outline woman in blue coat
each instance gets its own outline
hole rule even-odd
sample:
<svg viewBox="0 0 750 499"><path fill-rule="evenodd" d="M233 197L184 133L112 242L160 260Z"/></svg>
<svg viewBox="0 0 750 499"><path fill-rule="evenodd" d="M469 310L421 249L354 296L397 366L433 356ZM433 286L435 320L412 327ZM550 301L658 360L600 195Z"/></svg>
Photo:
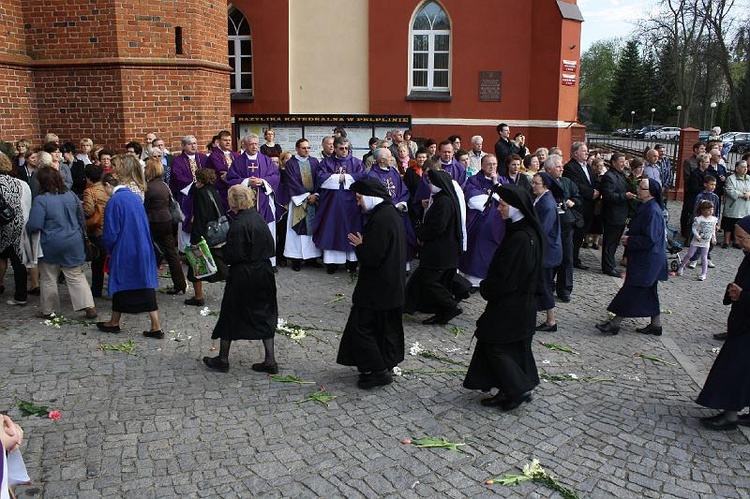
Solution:
<svg viewBox="0 0 750 499"><path fill-rule="evenodd" d="M96 323L100 331L119 333L121 313L137 313L148 312L151 320L151 328L142 334L147 337L159 339L164 337L159 321L155 289L158 285L156 260L147 217L141 197L127 187L128 173L117 170L117 174L122 183L116 178L107 174L102 181L107 192L111 196L104 213L104 222L102 239L110 255L108 292L112 297L112 315L110 321Z"/></svg>
<svg viewBox="0 0 750 499"><path fill-rule="evenodd" d="M544 259L539 288L539 298L537 310L546 312L546 320L537 326L536 330L546 332L557 332L557 325L555 315L555 304L554 295L555 287L554 276L556 267L560 265L562 258L561 226L556 201L550 189L554 183L554 179L546 171L535 175L532 181L532 192L535 196L534 207L544 234Z"/></svg>
<svg viewBox="0 0 750 499"><path fill-rule="evenodd" d="M637 195L641 202L629 226L629 232L622 239L628 264L624 283L610 304L607 310L617 315L612 320L596 325L597 329L606 334L613 335L619 332L621 322L624 317L651 317L651 324L635 330L640 333L660 336L662 332L660 313L660 306L657 288L658 282L667 280L668 272L666 254L665 225L663 213L660 203L662 192L660 184L652 179L645 178L639 182Z"/></svg>

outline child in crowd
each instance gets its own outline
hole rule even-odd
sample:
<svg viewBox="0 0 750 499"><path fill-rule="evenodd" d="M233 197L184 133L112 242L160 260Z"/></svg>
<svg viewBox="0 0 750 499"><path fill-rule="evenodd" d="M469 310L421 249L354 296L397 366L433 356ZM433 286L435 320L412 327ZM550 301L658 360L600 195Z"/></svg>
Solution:
<svg viewBox="0 0 750 499"><path fill-rule="evenodd" d="M714 207L714 215L719 221L721 218L721 199L715 192L717 185L717 179L713 175L707 174L704 179L704 190L698 194L692 211L697 214L699 213L699 205L704 200L710 201ZM708 250L708 268L714 268L715 266L711 259L711 251L715 243L711 243ZM688 258L691 262L687 265L691 269L695 269L699 255L695 254L692 258Z"/></svg>
<svg viewBox="0 0 750 499"><path fill-rule="evenodd" d="M687 256L682 262L676 274L682 276L684 268L691 257L700 252L702 271L697 279L700 281L705 281L708 267L708 253L710 244L716 244L716 234L718 218L714 216L714 205L711 201L705 200L699 201L692 227L692 238Z"/></svg>

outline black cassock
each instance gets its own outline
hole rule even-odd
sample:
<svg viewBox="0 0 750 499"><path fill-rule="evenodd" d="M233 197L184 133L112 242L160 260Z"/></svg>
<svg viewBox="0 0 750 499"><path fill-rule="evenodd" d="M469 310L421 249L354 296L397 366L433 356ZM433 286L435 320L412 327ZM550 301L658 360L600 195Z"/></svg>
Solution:
<svg viewBox="0 0 750 499"><path fill-rule="evenodd" d="M386 201L374 207L366 217L362 244L356 247L356 253L359 263L359 275L352 299L352 308L340 344L337 359L338 364L358 367L360 372L382 371L398 365L404 358L404 336L402 320L404 296L406 254L406 239L403 221L393 205Z"/></svg>
<svg viewBox="0 0 750 499"><path fill-rule="evenodd" d="M276 283L270 260L275 254L275 250L273 237L267 225L254 207L240 212L231 223L223 253L225 261L230 267L222 300L220 315L212 335L212 339L235 340L240 339L253 340L273 338L277 326L278 312Z"/></svg>
<svg viewBox="0 0 750 499"><path fill-rule="evenodd" d="M531 347L535 327L537 286L541 278L542 264L542 242L529 223L524 219L506 225L506 233L490 264L487 276L480 284L480 293L487 302L486 309L477 321L476 337L478 341L464 383L465 388L487 391L496 387L513 398L531 390L540 382Z"/></svg>
<svg viewBox="0 0 750 499"><path fill-rule="evenodd" d="M726 305L731 304L731 309L728 320L727 338L718 355L712 367L702 390L696 401L700 405L714 409L739 411L750 405L750 338L750 255L746 255L733 282L743 289L739 300L733 302L726 293L722 302Z"/></svg>

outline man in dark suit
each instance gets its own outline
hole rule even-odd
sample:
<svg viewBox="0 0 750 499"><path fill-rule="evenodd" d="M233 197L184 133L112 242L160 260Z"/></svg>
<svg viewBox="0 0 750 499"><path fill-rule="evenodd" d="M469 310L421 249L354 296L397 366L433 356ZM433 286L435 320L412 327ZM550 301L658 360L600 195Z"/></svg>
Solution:
<svg viewBox="0 0 750 499"><path fill-rule="evenodd" d="M584 237L589 231L593 220L595 200L599 198L599 194L597 178L590 166L587 164L588 150L585 142L574 142L571 147L571 160L563 166L563 176L570 179L577 185L583 202L581 211L584 219L583 227L575 227L573 237L573 251L574 267L583 270L589 268L581 263L579 254L581 245Z"/></svg>
<svg viewBox="0 0 750 499"><path fill-rule="evenodd" d="M163 139L157 137L152 141L151 146L152 156L160 158L164 169L163 181L168 184L171 177L171 167L174 158L167 150Z"/></svg>
<svg viewBox="0 0 750 499"><path fill-rule="evenodd" d="M512 154L518 154L520 151L516 144L510 138L510 127L505 123L501 123L496 128L499 138L494 147L500 170L498 173L502 176L507 176L506 161L508 156Z"/></svg>
<svg viewBox="0 0 750 499"><path fill-rule="evenodd" d="M630 201L638 196L629 190L630 185L623 172L626 162L624 153L615 153L610 157L611 168L606 172L601 180L601 194L603 202L602 213L603 234L602 255L602 272L607 275L621 278L622 270L616 268L615 253L620 239L624 231L629 211Z"/></svg>

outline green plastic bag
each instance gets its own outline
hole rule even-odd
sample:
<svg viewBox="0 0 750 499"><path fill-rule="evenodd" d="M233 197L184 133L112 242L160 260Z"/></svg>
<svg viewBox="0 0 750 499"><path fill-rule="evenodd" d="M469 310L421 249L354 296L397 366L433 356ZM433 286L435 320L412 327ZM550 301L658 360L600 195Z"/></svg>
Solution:
<svg viewBox="0 0 750 499"><path fill-rule="evenodd" d="M215 274L218 270L217 266L207 243L203 237L197 245L191 245L186 248L186 258L193 271L194 276L198 279L201 279Z"/></svg>

